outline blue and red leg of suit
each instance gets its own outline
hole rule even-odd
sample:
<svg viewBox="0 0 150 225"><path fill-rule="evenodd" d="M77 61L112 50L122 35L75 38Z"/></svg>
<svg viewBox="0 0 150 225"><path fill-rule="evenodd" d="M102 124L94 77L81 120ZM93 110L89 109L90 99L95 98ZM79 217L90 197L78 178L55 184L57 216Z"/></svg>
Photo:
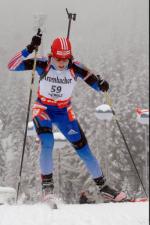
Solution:
<svg viewBox="0 0 150 225"><path fill-rule="evenodd" d="M35 107L33 107L33 119L41 144L40 161L41 175L45 175L53 173L53 163L52 156L54 143L54 139L52 129L52 125L55 124L62 133L75 149L77 154L84 163L86 166L88 171L91 175L93 179L98 177L102 177L103 175L102 171L99 164L97 160L91 151L84 134L78 122L75 118L71 106L70 107L61 109L55 106L47 106L43 109L38 109ZM35 105L41 104L40 102L36 102Z"/></svg>

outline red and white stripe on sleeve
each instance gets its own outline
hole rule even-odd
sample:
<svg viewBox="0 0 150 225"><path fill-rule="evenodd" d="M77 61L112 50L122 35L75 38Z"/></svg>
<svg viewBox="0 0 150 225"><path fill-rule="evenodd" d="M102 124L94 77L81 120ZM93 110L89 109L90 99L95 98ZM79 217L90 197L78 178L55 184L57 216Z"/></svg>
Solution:
<svg viewBox="0 0 150 225"><path fill-rule="evenodd" d="M21 63L23 59L22 52L21 51L19 52L12 58L8 64L8 69L11 70L15 70Z"/></svg>

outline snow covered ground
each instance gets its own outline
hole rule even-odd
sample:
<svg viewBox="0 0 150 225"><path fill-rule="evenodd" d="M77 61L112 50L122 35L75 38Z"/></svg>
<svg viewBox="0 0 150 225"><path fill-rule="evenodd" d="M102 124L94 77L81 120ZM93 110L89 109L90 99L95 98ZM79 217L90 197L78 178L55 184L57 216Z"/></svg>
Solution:
<svg viewBox="0 0 150 225"><path fill-rule="evenodd" d="M149 209L148 211L149 206L148 202L139 202L135 203L106 203L100 204L78 205L60 205L58 210L54 210L50 209L47 205L38 204L32 205L15 205L17 206L4 205L0 206L0 225L149 225L148 213Z"/></svg>

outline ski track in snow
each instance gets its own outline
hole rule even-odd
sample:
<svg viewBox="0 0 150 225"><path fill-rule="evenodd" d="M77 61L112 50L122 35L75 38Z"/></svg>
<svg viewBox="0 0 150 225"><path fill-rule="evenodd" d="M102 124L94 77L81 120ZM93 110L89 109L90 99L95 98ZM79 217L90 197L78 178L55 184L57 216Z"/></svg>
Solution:
<svg viewBox="0 0 150 225"><path fill-rule="evenodd" d="M49 206L40 204L30 205L15 205L17 206L4 205L0 206L0 225L148 225L148 209L149 207L148 202L140 202L138 203L111 203L99 204L69 205L62 205L64 204L59 205L59 209L50 209Z"/></svg>

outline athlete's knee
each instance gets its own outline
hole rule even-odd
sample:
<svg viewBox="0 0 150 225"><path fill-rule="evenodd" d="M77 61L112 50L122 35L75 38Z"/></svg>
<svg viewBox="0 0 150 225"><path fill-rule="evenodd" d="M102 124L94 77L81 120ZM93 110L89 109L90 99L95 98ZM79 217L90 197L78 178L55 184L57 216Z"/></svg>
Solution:
<svg viewBox="0 0 150 225"><path fill-rule="evenodd" d="M82 149L86 144L87 146L87 140L83 131L81 130L80 129L81 133L81 137L80 140L73 142L72 141L72 146L77 150L78 150Z"/></svg>
<svg viewBox="0 0 150 225"><path fill-rule="evenodd" d="M44 125L46 126L41 126L41 125L38 120L39 119L34 118L33 120L35 127L36 131L38 135L43 134L49 133L52 134L52 127L48 126Z"/></svg>
<svg viewBox="0 0 150 225"><path fill-rule="evenodd" d="M47 149L48 151L53 149L54 141L54 139L52 131L51 123L50 123L46 121L42 121L44 120L40 121L36 116L33 120L35 127L37 133L41 143L41 150L44 151Z"/></svg>
<svg viewBox="0 0 150 225"><path fill-rule="evenodd" d="M38 135L43 134L49 133L52 134L52 128L50 127L38 127L37 129L36 127L36 131Z"/></svg>

